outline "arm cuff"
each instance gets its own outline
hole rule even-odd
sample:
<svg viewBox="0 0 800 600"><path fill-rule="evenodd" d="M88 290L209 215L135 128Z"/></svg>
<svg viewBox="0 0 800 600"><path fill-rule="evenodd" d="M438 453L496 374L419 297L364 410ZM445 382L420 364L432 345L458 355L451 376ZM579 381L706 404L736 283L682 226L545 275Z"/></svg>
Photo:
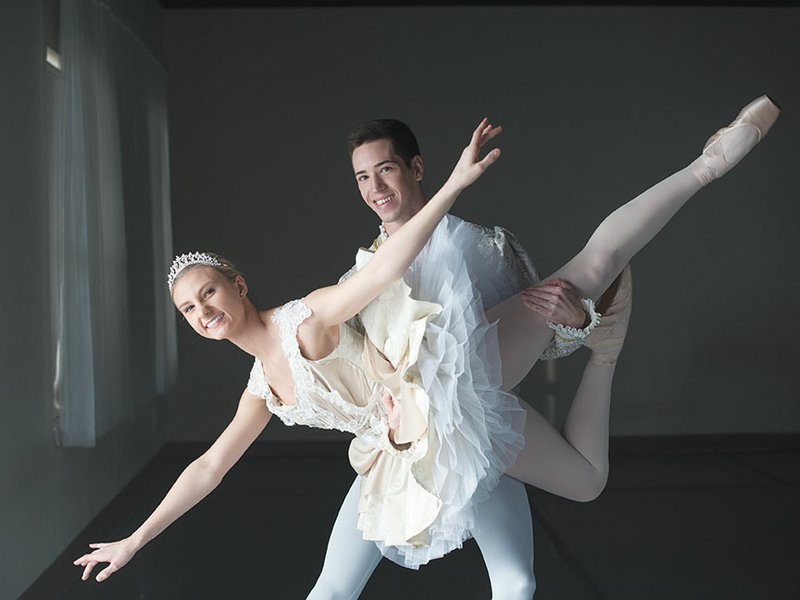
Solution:
<svg viewBox="0 0 800 600"><path fill-rule="evenodd" d="M585 327L581 329L554 323L548 321L547 326L555 331L553 340L544 351L542 357L543 360L551 360L569 355L582 346L590 334L600 321L600 315L596 310L594 302L590 299L585 298L581 298L581 302L590 320L589 324Z"/></svg>

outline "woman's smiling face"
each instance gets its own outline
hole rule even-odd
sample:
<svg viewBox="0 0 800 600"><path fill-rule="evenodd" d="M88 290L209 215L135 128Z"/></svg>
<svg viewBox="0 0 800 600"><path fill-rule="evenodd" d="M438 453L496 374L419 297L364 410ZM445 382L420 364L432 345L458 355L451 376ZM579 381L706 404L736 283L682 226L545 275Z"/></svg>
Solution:
<svg viewBox="0 0 800 600"><path fill-rule="evenodd" d="M232 329L244 317L244 304L243 299L246 294L247 288L243 278L239 275L233 282L215 268L206 266L198 266L185 270L174 284L172 294L173 302L178 310L197 333L209 339L227 339Z"/></svg>

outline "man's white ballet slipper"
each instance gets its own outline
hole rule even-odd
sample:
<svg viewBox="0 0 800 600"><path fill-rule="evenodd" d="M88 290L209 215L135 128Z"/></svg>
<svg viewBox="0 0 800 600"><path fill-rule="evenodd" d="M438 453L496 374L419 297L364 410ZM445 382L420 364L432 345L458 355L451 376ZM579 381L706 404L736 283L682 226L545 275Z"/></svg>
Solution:
<svg viewBox="0 0 800 600"><path fill-rule="evenodd" d="M768 96L764 95L753 101L743 108L735 120L729 125L719 130L706 142L702 155L692 163L691 167L694 175L704 186L728 172L735 165L765 136L780 114L780 107Z"/></svg>
<svg viewBox="0 0 800 600"><path fill-rule="evenodd" d="M624 269L602 296L598 303L598 309L601 314L600 322L594 329L585 342L585 346L592 350L591 362L603 365L612 365L616 362L623 346L629 323L632 307L632 277L630 265L626 265Z"/></svg>

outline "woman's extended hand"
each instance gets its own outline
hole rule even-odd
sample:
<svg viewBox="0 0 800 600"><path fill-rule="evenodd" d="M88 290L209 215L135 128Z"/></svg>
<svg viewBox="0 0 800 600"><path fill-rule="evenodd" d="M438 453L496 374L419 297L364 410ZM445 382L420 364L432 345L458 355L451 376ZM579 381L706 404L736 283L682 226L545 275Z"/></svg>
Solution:
<svg viewBox="0 0 800 600"><path fill-rule="evenodd" d="M387 419L390 432L390 438L394 441L394 434L400 424L400 415L401 417L400 404L394 398L389 391L385 391L381 397L381 399L385 406L387 414Z"/></svg>
<svg viewBox="0 0 800 600"><path fill-rule="evenodd" d="M470 185L480 177L486 169L494 163L500 156L500 149L496 148L490 151L484 158L480 160L480 149L488 142L502 132L502 127L489 124L488 118L484 118L473 132L469 145L464 149L460 158L448 180L448 184L455 186L458 190L462 190Z"/></svg>
<svg viewBox="0 0 800 600"><path fill-rule="evenodd" d="M102 582L129 562L136 551L133 542L128 538L116 542L108 543L93 543L89 545L94 551L81 557L74 561L74 565L85 567L81 579L85 581L90 577L92 571L97 564L102 563L109 563L109 565L99 572L96 577L96 581Z"/></svg>
<svg viewBox="0 0 800 600"><path fill-rule="evenodd" d="M387 418L389 429L389 439L396 449L404 450L410 447L411 443L405 443L399 444L395 442L397 433L400 426L401 416L400 402L394 398L389 391L385 391L382 396L381 399L385 406L387 414Z"/></svg>

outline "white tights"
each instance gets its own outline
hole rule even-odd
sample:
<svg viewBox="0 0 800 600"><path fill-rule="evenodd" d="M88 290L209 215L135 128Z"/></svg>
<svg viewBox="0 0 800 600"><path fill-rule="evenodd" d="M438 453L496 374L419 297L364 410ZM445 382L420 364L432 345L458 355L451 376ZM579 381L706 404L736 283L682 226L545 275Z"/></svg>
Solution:
<svg viewBox="0 0 800 600"><path fill-rule="evenodd" d="M533 534L530 508L527 495L522 483L508 476L502 476L492 494L478 507L473 534L486 564L494 600L531 600L536 589L533 571ZM375 543L363 540L356 526L358 497L361 479L357 477L344 500L331 533L322 571L307 600L354 600L359 596L382 556Z"/></svg>
<svg viewBox="0 0 800 600"><path fill-rule="evenodd" d="M585 369L580 385L566 420L562 436L536 410L523 403L528 413L525 431L526 444L508 474L525 482L563 497L579 501L593 500L604 489L608 473L608 429L611 388L615 365L600 365L590 361ZM694 163L652 187L612 213L600 224L584 248L574 258L547 279L559 277L572 283L582 296L597 299L636 253L653 238L686 201L701 188ZM498 333L503 372L503 387L509 389L521 381L539 357L553 334L542 318L528 310L516 295L486 312L489 320L498 320Z"/></svg>

